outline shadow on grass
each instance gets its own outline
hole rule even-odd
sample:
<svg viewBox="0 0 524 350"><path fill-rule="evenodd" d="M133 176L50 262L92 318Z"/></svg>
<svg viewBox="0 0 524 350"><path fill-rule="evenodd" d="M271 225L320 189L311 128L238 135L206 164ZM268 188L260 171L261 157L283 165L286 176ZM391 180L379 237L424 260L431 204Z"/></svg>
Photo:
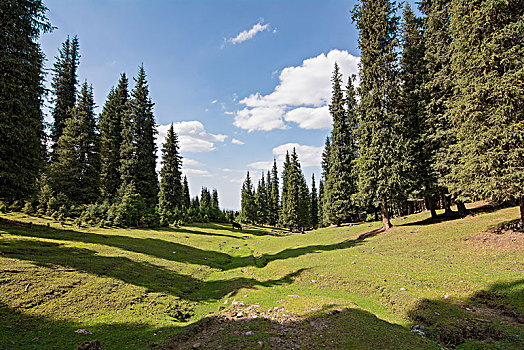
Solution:
<svg viewBox="0 0 524 350"><path fill-rule="evenodd" d="M379 319L374 315L361 309L337 309L327 308L303 318L285 320L278 322L271 319L265 314L254 314L247 309L238 309L249 317L238 318L230 316L237 312L229 312L222 316L207 317L181 331L164 344L158 347L163 350L190 349L198 342L203 349L346 349L404 349L408 350L419 349L439 349L436 345L421 337L413 334L403 327Z"/></svg>
<svg viewBox="0 0 524 350"><path fill-rule="evenodd" d="M465 301L434 300L422 299L416 307L407 314L415 324L424 325L426 336L447 348L463 345L469 349L522 349L524 330L524 278L513 282L493 284L489 289L479 291Z"/></svg>
<svg viewBox="0 0 524 350"><path fill-rule="evenodd" d="M35 225L29 226L24 223L0 221L0 228L4 228L12 234L29 237L52 239L104 245L168 260L206 266L222 270L227 270L249 266L264 267L271 261L280 260L298 257L302 255L325 251L330 251L347 248L359 245L364 240L378 234L381 230L373 230L363 234L356 239L352 239L333 244L323 245L313 245L297 248L289 248L275 254L264 254L258 257L252 255L246 256L233 256L226 253L196 248L188 245L151 238L136 238L128 236L114 235L107 235L49 228L42 225Z"/></svg>
<svg viewBox="0 0 524 350"><path fill-rule="evenodd" d="M110 257L98 255L96 251L83 248L75 248L65 247L57 243L41 242L30 240L0 240L0 254L7 257L29 261L41 266L52 267L56 265L95 275L116 278L129 284L144 287L153 292L161 292L180 297L185 300L196 301L208 301L217 300L227 295L234 294L242 288L254 288L258 286L269 287L284 284L288 284L304 270L302 269L278 279L261 281L251 278L239 277L231 279L210 281L202 281L189 275L185 275L145 262L137 262L124 257Z"/></svg>

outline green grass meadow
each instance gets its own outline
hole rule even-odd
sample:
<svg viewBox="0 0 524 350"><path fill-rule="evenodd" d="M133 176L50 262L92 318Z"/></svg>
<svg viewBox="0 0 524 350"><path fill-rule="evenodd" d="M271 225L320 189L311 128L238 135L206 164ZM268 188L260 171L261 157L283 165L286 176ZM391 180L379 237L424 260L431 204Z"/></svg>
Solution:
<svg viewBox="0 0 524 350"><path fill-rule="evenodd" d="M524 233L496 233L495 228L518 218L518 207L493 210L478 210L467 218L431 223L427 212L393 220L394 228L386 233L378 231L380 223L325 228L300 234L271 228L249 227L241 232L226 224L204 224L162 229L132 229L79 227L17 213L2 214L0 225L0 349L75 349L82 341L98 339L104 349L143 349L168 346L180 336L225 312L254 304L263 313L276 307L283 308L293 324L293 334L279 334L282 339L289 337L302 348L393 349L521 349L524 341ZM213 336L212 347L252 349L267 348L274 331L269 320L263 318L226 322ZM410 325L424 325L425 337L411 332ZM74 333L81 328L90 330L94 335ZM239 328L253 330L247 337Z"/></svg>

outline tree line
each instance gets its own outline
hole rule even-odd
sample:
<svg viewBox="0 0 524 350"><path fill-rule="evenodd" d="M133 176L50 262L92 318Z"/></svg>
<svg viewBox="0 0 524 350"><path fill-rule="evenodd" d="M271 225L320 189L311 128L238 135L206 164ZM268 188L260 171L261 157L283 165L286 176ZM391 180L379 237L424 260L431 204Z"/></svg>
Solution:
<svg viewBox="0 0 524 350"><path fill-rule="evenodd" d="M200 197L190 199L187 177L182 177L182 158L179 151L178 137L171 125L162 148L162 163L159 182L156 170L156 126L146 73L143 64L139 68L131 91L126 74L122 73L116 86L110 90L100 115L96 115L92 86L86 81L79 86L77 72L80 61L79 39L68 37L59 49L52 71L51 96L53 122L48 136L44 131L42 107L45 96L43 62L44 56L37 42L40 34L53 29L45 15L46 9L41 0L3 1L0 10L2 32L0 65L2 72L0 77L2 89L0 100L2 117L0 128L1 153L0 168L0 197L3 209L22 209L28 214L48 215L62 221L71 216L77 223L86 222L90 224L127 226L153 226L192 221L226 221L226 214L219 209L218 191L202 188Z"/></svg>
<svg viewBox="0 0 524 350"><path fill-rule="evenodd" d="M272 224L277 223L293 229L314 227L363 220L380 210L384 228L390 228L392 207L401 215L413 211L413 203L422 203L435 219L438 202L445 210L445 215L466 216L465 202L482 199L496 203L517 202L520 207L520 226L524 227L524 9L522 1L422 0L418 7L423 17L417 17L407 3L403 9L402 17L398 16L399 5L389 0L361 0L352 11L352 19L359 31L358 42L361 53L357 88L355 84L356 77L348 77L345 89L339 67L335 64L332 79L332 96L329 108L334 127L326 140L322 158L322 174L317 198L314 180L309 196L295 152L286 156L283 173L282 199L278 203L278 181L275 169L254 192L248 175L242 187L242 217L248 221ZM270 181L277 186L268 195ZM458 212L450 211L454 202Z"/></svg>

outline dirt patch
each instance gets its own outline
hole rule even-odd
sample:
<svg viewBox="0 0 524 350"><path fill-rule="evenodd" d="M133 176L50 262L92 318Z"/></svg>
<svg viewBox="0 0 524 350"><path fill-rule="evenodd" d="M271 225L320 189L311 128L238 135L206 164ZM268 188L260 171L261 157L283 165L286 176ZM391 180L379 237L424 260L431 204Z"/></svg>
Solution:
<svg viewBox="0 0 524 350"><path fill-rule="evenodd" d="M524 232L518 228L518 220L512 221L500 224L485 232L482 232L470 237L464 239L472 244L480 246L484 246L492 248L510 249L524 247Z"/></svg>

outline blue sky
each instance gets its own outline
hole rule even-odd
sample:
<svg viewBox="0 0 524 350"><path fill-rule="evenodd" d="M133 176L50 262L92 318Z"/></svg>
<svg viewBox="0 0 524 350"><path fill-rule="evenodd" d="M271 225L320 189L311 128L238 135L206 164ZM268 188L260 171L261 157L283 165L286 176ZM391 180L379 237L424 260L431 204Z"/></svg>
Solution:
<svg viewBox="0 0 524 350"><path fill-rule="evenodd" d="M272 158L281 159L287 149L296 147L309 183L312 172L318 180L320 173L320 151L331 128L326 108L330 95L330 78L335 60L341 65L345 81L349 74L356 73L358 60L357 34L349 13L356 1L321 0L211 1L124 0L106 1L99 0L83 1L47 0L48 16L56 30L41 37L42 48L47 57L47 67L51 68L58 48L68 35L78 35L80 43L79 79L92 84L99 113L110 88L117 83L120 73L124 72L130 77L135 76L138 66L143 62L147 74L161 141L168 125L173 122L180 138L184 160L183 171L188 177L192 197L199 193L201 186L218 189L222 208L239 209L241 183L248 169L257 181L263 168L267 171Z"/></svg>

